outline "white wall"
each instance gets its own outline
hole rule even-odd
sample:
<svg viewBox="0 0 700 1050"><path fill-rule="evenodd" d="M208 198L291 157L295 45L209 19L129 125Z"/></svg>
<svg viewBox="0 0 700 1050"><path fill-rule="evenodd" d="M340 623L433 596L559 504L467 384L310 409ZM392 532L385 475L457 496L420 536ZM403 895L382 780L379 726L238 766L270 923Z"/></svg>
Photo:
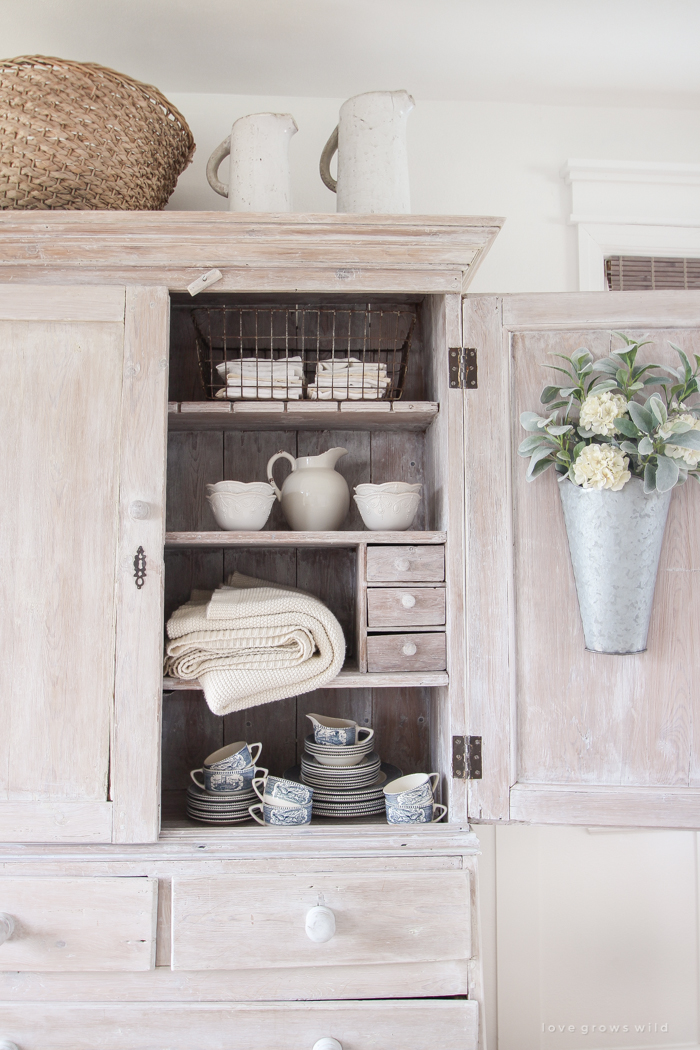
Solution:
<svg viewBox="0 0 700 1050"><path fill-rule="evenodd" d="M412 205L415 214L505 215L507 222L469 290L476 292L572 291L578 287L576 231L566 223L570 208L568 188L559 173L568 158L700 162L700 111L619 109L455 102L419 102L407 121ZM198 146L192 166L183 174L168 207L181 210L226 209L226 201L214 193L206 183L205 166L210 153L229 132L233 121L246 113L266 111L292 112L300 128L290 147L294 209L303 212L335 211L335 196L321 183L317 164L324 144L336 122L341 99L172 94L171 99L191 125Z"/></svg>
<svg viewBox="0 0 700 1050"><path fill-rule="evenodd" d="M585 828L515 827L481 828L482 850L481 890L489 1050L606 1050L610 1048L698 1046L698 948L696 834L691 832L588 832ZM700 162L700 112L689 110L648 110L420 101L409 119L409 159L414 213L503 215L508 222L470 288L472 292L566 291L578 289L576 229L566 224L571 200L559 170L568 158L646 161ZM295 211L334 212L335 198L318 176L318 158L336 122L341 99L171 94L171 99L190 123L198 145L193 164L183 175L168 207L183 210L225 210L227 203L207 186L205 162L238 116L260 111L292 112L300 128L290 149ZM651 1024L651 1031L634 1031L640 1024Z"/></svg>

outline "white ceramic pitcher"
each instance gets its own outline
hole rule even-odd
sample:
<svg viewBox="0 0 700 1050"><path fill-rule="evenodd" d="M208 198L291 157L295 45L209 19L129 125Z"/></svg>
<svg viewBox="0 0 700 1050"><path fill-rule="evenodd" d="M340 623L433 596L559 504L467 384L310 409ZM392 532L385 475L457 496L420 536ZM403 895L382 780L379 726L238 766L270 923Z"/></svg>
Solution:
<svg viewBox="0 0 700 1050"><path fill-rule="evenodd" d="M333 531L339 529L347 516L350 504L349 490L346 480L334 468L339 458L348 453L346 449L337 447L317 456L300 457L296 459L287 452L282 451L272 457L267 464L267 477L281 503L283 513L291 529L295 531ZM292 473L287 476L280 491L275 482L271 472L275 462L284 457L291 463Z"/></svg>
<svg viewBox="0 0 700 1050"><path fill-rule="evenodd" d="M299 128L291 114L257 113L239 118L232 126L231 134L214 150L207 164L207 179L214 190L228 199L230 212L291 212L291 183L288 154L290 140ZM219 166L230 153L230 171L228 185L218 179Z"/></svg>
<svg viewBox="0 0 700 1050"><path fill-rule="evenodd" d="M370 92L350 98L341 106L339 123L324 148L320 162L321 177L326 186L337 193L337 212L371 214L399 214L411 212L406 142L406 125L408 116L416 102L406 90ZM337 148L338 154L338 181L330 175L330 161Z"/></svg>

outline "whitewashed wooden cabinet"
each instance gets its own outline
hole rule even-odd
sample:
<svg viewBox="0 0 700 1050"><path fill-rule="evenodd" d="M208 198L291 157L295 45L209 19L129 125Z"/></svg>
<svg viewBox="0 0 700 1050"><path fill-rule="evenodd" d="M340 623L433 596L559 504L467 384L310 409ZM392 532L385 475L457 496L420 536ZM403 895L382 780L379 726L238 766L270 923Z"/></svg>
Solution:
<svg viewBox="0 0 700 1050"><path fill-rule="evenodd" d="M556 495L546 477L526 490L517 458L517 413L539 396L541 359L552 348L604 347L611 328L653 329L693 349L700 331L700 296L608 295L462 298L471 275L499 230L499 219L334 216L254 217L232 214L7 213L0 215L0 363L4 450L1 479L4 698L0 710L0 908L11 934L0 946L0 1036L24 1050L176 1050L205 1042L215 1050L310 1048L325 1037L350 1050L483 1048L476 839L467 822L510 820L697 826L700 816L693 762L691 657L695 618L692 492L676 495L649 651L640 663L584 654ZM224 274L206 303L400 303L416 315L404 397L397 402L215 402L205 399L197 365L186 286L213 266ZM438 770L448 823L402 830L380 822L314 821L309 829L207 828L187 821L183 797L189 769L229 739L262 740L264 764L279 774L298 760L311 710L345 714L374 727L381 757L405 770ZM349 658L341 675L323 691L215 718L196 687L162 677L163 619L197 587L215 587L233 569L309 589L328 604L345 628ZM277 511L260 534L217 532L204 499L205 485L225 477L259 481L273 452L312 455L332 445L348 447L338 469L351 481L422 481L425 497L410 533L367 533L353 508L341 532L289 533ZM335 912L336 934L318 945L305 935L306 914L321 903ZM482 769L464 759L470 737L483 741Z"/></svg>

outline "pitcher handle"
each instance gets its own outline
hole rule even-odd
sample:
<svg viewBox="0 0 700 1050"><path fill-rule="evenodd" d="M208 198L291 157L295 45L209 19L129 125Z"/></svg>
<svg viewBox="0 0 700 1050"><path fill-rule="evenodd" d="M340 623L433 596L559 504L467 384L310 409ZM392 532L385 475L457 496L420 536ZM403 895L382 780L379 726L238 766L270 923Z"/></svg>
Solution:
<svg viewBox="0 0 700 1050"><path fill-rule="evenodd" d="M323 149L320 160L319 168L322 181L332 192L337 192L337 180L332 177L330 170L330 164L333 156L338 149L338 126L336 126Z"/></svg>
<svg viewBox="0 0 700 1050"><path fill-rule="evenodd" d="M281 451L272 457L268 461L266 470L268 482L273 486L277 499L281 501L282 495L280 490L277 486L272 475L272 468L275 462L281 458L285 458L290 461L292 472L296 471L296 462L295 458L285 451Z"/></svg>
<svg viewBox="0 0 700 1050"><path fill-rule="evenodd" d="M207 163L206 174L210 186L219 194L227 198L229 191L229 187L218 179L218 170L221 163L230 153L230 134L212 153Z"/></svg>

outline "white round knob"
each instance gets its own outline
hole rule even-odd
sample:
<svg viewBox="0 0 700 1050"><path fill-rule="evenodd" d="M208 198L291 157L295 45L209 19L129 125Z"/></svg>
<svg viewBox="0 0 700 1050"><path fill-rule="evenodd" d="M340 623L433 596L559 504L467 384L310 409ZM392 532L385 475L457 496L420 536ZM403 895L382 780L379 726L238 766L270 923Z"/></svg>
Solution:
<svg viewBox="0 0 700 1050"><path fill-rule="evenodd" d="M410 562L408 558L397 558L394 563L395 568L399 571L404 572L408 571L410 568Z"/></svg>
<svg viewBox="0 0 700 1050"><path fill-rule="evenodd" d="M401 605L404 607L402 608L409 609L416 605L416 599L414 595L408 594L404 594L401 598Z"/></svg>
<svg viewBox="0 0 700 1050"><path fill-rule="evenodd" d="M318 906L309 910L306 917L305 928L306 933L310 940L316 943L324 943L328 941L335 935L336 929L336 925L334 913L331 909L324 906Z"/></svg>
<svg viewBox="0 0 700 1050"><path fill-rule="evenodd" d="M407 656L411 656L415 655L417 651L417 647L415 643L411 642L405 642L402 648L402 653Z"/></svg>
<svg viewBox="0 0 700 1050"><path fill-rule="evenodd" d="M137 500L131 503L129 509L129 513L132 519L137 520L146 520L149 516L150 509L148 502Z"/></svg>
<svg viewBox="0 0 700 1050"><path fill-rule="evenodd" d="M340 1042L332 1037L324 1037L316 1042L311 1050L342 1050L342 1046Z"/></svg>
<svg viewBox="0 0 700 1050"><path fill-rule="evenodd" d="M4 943L11 938L14 931L15 925L12 916L6 913L0 913L0 945ZM1 1044L0 1046L0 1050L2 1050Z"/></svg>
<svg viewBox="0 0 700 1050"><path fill-rule="evenodd" d="M0 1040L0 1050L19 1050L19 1047L13 1042L6 1040Z"/></svg>

